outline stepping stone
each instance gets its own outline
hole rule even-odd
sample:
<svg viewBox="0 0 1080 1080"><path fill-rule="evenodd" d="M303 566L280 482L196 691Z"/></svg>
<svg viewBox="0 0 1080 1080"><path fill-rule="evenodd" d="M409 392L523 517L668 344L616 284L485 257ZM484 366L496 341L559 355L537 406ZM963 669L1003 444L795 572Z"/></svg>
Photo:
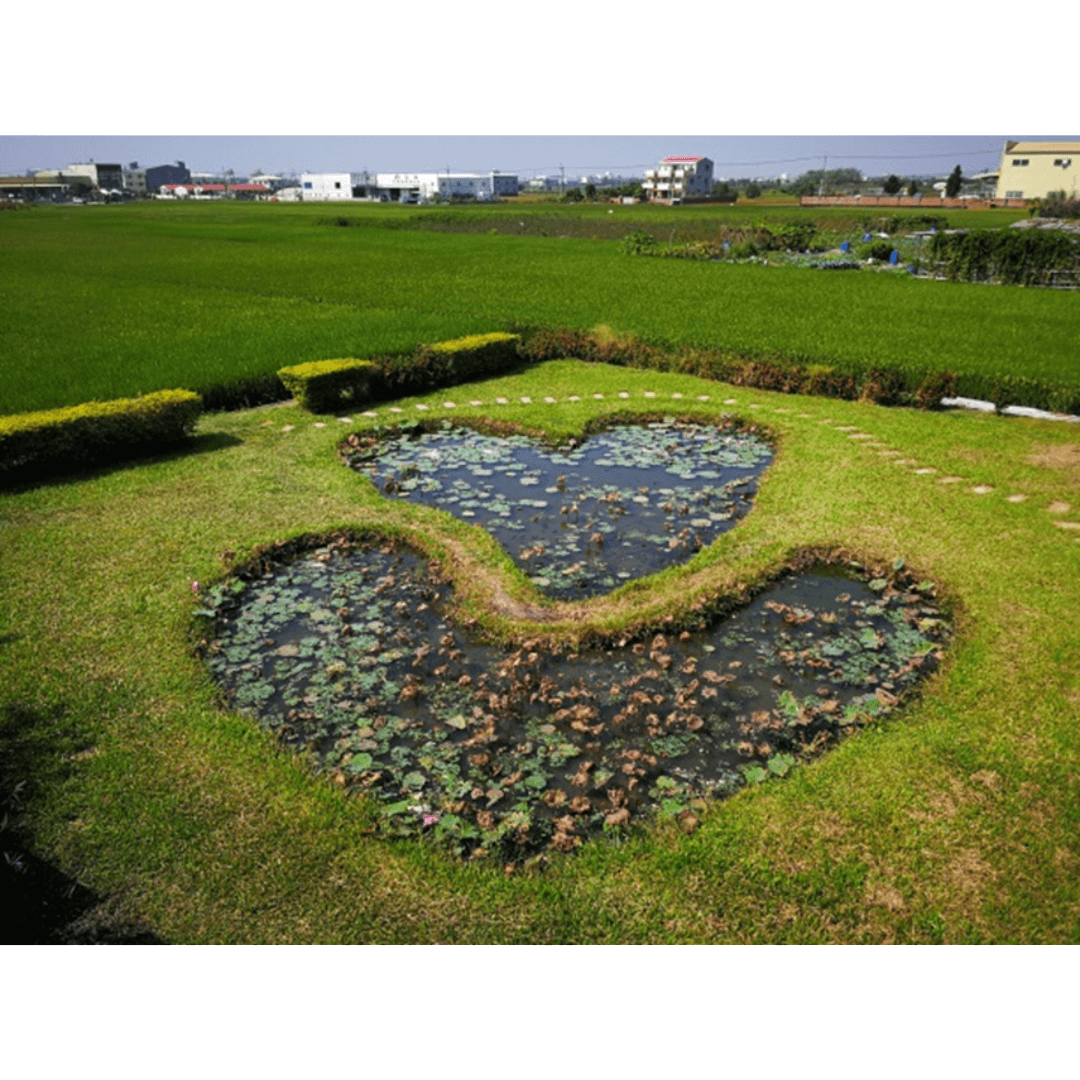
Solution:
<svg viewBox="0 0 1080 1080"><path fill-rule="evenodd" d="M656 392L647 391L643 393L646 398L652 398L656 397Z"/></svg>
<svg viewBox="0 0 1080 1080"><path fill-rule="evenodd" d="M598 400L602 400L604 396L602 393L594 393L593 395L594 399Z"/></svg>
<svg viewBox="0 0 1080 1080"><path fill-rule="evenodd" d="M918 463L913 459L898 458L890 463L900 466L913 466Z"/></svg>
<svg viewBox="0 0 1080 1080"><path fill-rule="evenodd" d="M1070 521L1056 521L1052 523L1057 527L1067 530L1080 531L1080 522Z"/></svg>
<svg viewBox="0 0 1080 1080"><path fill-rule="evenodd" d="M791 409L783 408L778 408L774 410L774 413L779 414L789 414L793 411Z"/></svg>
<svg viewBox="0 0 1080 1080"><path fill-rule="evenodd" d="M425 404L416 404L416 410L426 411L430 407Z"/></svg>
<svg viewBox="0 0 1080 1080"><path fill-rule="evenodd" d="M576 402L580 401L582 399L576 395L571 395L568 399L569 401Z"/></svg>
<svg viewBox="0 0 1080 1080"><path fill-rule="evenodd" d="M811 414L801 413L803 414L798 414L798 418L804 419L808 419L812 418Z"/></svg>
<svg viewBox="0 0 1080 1080"><path fill-rule="evenodd" d="M993 491L993 487L986 485L975 485L970 490L972 493L980 495L987 494Z"/></svg>
<svg viewBox="0 0 1080 1080"><path fill-rule="evenodd" d="M683 399L683 394L678 392L673 392L671 396L674 399Z"/></svg>
<svg viewBox="0 0 1080 1080"><path fill-rule="evenodd" d="M731 398L727 399L724 399L724 404L732 405L737 403L737 399Z"/></svg>
<svg viewBox="0 0 1080 1080"><path fill-rule="evenodd" d="M1011 503L1021 503L1027 501L1028 496L1024 494L1015 494L1008 497L1007 500Z"/></svg>
<svg viewBox="0 0 1080 1080"><path fill-rule="evenodd" d="M365 411L362 415L368 418L378 418L378 413L374 411Z"/></svg>
<svg viewBox="0 0 1080 1080"><path fill-rule="evenodd" d="M520 399L522 403L531 404L532 402L531 397L523 396Z"/></svg>
<svg viewBox="0 0 1080 1080"><path fill-rule="evenodd" d="M556 399L547 395L544 399L545 403L552 404L556 403Z"/></svg>
<svg viewBox="0 0 1080 1080"><path fill-rule="evenodd" d="M854 426L848 425L846 426L838 426L835 430L846 432L852 432L858 429Z"/></svg>
<svg viewBox="0 0 1080 1080"><path fill-rule="evenodd" d="M315 422L313 426L317 428L325 428L327 423L323 422Z"/></svg>
<svg viewBox="0 0 1080 1080"><path fill-rule="evenodd" d="M503 397L497 397L495 401L499 404L507 404L508 400Z"/></svg>
<svg viewBox="0 0 1080 1080"><path fill-rule="evenodd" d="M404 411L399 407L390 407L389 410L390 412L399 414Z"/></svg>
<svg viewBox="0 0 1080 1080"><path fill-rule="evenodd" d="M1062 501L1056 501L1046 506L1046 512L1056 514L1067 513L1070 508L1070 504Z"/></svg>
<svg viewBox="0 0 1080 1080"><path fill-rule="evenodd" d="M469 405L476 407L483 405L483 401L479 400L471 400Z"/></svg>
<svg viewBox="0 0 1080 1080"><path fill-rule="evenodd" d="M630 397L629 393L625 392L619 392L618 396L623 399L626 399Z"/></svg>
<svg viewBox="0 0 1080 1080"><path fill-rule="evenodd" d="M926 475L935 473L936 469L932 467L923 467L915 470L916 475Z"/></svg>
<svg viewBox="0 0 1080 1080"><path fill-rule="evenodd" d="M344 423L353 423L352 418L348 417L337 417L337 421Z"/></svg>
<svg viewBox="0 0 1080 1080"><path fill-rule="evenodd" d="M820 419L819 423L824 424L830 424L834 421L830 418L826 418L821 420Z"/></svg>
<svg viewBox="0 0 1080 1080"><path fill-rule="evenodd" d="M901 455L900 451L893 449L886 449L878 451L879 456L890 457L896 457Z"/></svg>
<svg viewBox="0 0 1080 1080"><path fill-rule="evenodd" d="M281 430L284 432L288 432L294 430L295 425L284 425Z"/></svg>
<svg viewBox="0 0 1080 1080"><path fill-rule="evenodd" d="M940 482L944 484L950 484L962 482L962 478L954 476L940 478Z"/></svg>
<svg viewBox="0 0 1080 1080"><path fill-rule="evenodd" d="M873 436L871 434L863 433L853 433L848 436L849 439L854 440L873 439Z"/></svg>
<svg viewBox="0 0 1080 1080"><path fill-rule="evenodd" d="M761 408L761 405L758 403L750 403L748 408L755 409Z"/></svg>
<svg viewBox="0 0 1080 1080"><path fill-rule="evenodd" d="M445 401L443 404L444 408L456 408L456 403L451 401Z"/></svg>

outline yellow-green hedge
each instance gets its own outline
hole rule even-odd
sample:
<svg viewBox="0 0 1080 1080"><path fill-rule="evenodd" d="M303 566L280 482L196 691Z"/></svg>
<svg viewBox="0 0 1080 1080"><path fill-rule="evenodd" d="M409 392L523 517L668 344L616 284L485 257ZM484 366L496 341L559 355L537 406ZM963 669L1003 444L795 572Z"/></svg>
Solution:
<svg viewBox="0 0 1080 1080"><path fill-rule="evenodd" d="M344 405L361 405L367 400L370 385L376 366L369 360L347 358L308 362L280 369L278 375L285 387L305 409L317 413L331 412Z"/></svg>
<svg viewBox="0 0 1080 1080"><path fill-rule="evenodd" d="M519 335L500 331L421 346L413 353L405 356L314 361L280 369L277 376L303 407L318 413L330 413L345 407L354 407L370 401L426 393L434 389L501 373L522 363Z"/></svg>
<svg viewBox="0 0 1080 1080"><path fill-rule="evenodd" d="M64 408L0 417L0 476L20 475L42 469L52 470L67 465L75 466L160 450L177 444L193 435L203 405L199 395L188 390L166 390L135 398L90 403Z"/></svg>

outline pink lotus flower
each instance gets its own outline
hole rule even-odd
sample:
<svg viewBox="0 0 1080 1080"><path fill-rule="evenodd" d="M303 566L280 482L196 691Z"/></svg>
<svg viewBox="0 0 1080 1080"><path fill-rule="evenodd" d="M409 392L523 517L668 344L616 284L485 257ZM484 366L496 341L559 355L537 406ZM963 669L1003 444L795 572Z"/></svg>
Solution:
<svg viewBox="0 0 1080 1080"><path fill-rule="evenodd" d="M440 819L440 815L433 813L427 813L423 815L423 826L425 827L436 824Z"/></svg>
<svg viewBox="0 0 1080 1080"><path fill-rule="evenodd" d="M197 595L199 592L199 585L198 581L192 581L191 585L191 589L192 593Z"/></svg>

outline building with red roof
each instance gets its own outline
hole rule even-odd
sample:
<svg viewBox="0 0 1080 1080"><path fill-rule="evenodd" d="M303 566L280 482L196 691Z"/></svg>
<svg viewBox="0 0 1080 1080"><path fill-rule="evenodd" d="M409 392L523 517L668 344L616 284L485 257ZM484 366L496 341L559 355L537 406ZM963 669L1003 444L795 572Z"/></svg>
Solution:
<svg viewBox="0 0 1080 1080"><path fill-rule="evenodd" d="M689 197L702 198L711 195L713 180L713 162L706 157L689 155L672 155L661 159L657 168L646 170L643 185L646 195L650 201L677 202Z"/></svg>

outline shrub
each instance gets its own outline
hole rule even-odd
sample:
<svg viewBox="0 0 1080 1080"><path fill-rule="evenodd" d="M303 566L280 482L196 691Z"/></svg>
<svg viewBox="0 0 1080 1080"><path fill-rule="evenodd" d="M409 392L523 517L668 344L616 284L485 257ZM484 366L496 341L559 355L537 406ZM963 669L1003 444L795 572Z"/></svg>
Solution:
<svg viewBox="0 0 1080 1080"><path fill-rule="evenodd" d="M620 243L619 247L621 253L629 255L638 255L652 253L658 244L656 238L644 230L637 230L626 235Z"/></svg>
<svg viewBox="0 0 1080 1080"><path fill-rule="evenodd" d="M1039 285L1051 283L1055 272L1080 270L1080 240L1064 232L1036 230L994 232L989 229L962 233L939 233L932 238L930 245L930 257L938 261L942 273L951 281L994 282L1005 284Z"/></svg>
<svg viewBox="0 0 1080 1080"><path fill-rule="evenodd" d="M520 364L519 336L501 331L422 346L413 353L364 359L342 359L310 362L283 369L277 375L303 407L318 413L328 413L367 402L423 393L438 388L498 374Z"/></svg>
<svg viewBox="0 0 1080 1080"><path fill-rule="evenodd" d="M947 371L933 372L926 376L916 390L913 403L919 408L928 409L939 408L942 398L956 396L956 375Z"/></svg>
<svg viewBox="0 0 1080 1080"><path fill-rule="evenodd" d="M859 253L860 258L865 259L872 259L885 262L889 261L891 254L894 249L892 244L886 241L876 241L868 244L860 248Z"/></svg>
<svg viewBox="0 0 1080 1080"><path fill-rule="evenodd" d="M1048 194L1045 198L1036 201L1031 211L1039 217L1048 218L1069 219L1080 218L1080 199L1074 195L1070 197L1064 190Z"/></svg>
<svg viewBox="0 0 1080 1080"><path fill-rule="evenodd" d="M370 360L348 359L331 359L300 364L281 369L278 374L285 387L297 400L302 407L316 413L334 412L342 403L361 403L367 400L374 367Z"/></svg>
<svg viewBox="0 0 1080 1080"><path fill-rule="evenodd" d="M0 417L0 477L14 478L89 463L99 463L162 450L180 444L193 434L203 404L199 395L188 390L166 390L135 398L89 403L65 408Z"/></svg>

